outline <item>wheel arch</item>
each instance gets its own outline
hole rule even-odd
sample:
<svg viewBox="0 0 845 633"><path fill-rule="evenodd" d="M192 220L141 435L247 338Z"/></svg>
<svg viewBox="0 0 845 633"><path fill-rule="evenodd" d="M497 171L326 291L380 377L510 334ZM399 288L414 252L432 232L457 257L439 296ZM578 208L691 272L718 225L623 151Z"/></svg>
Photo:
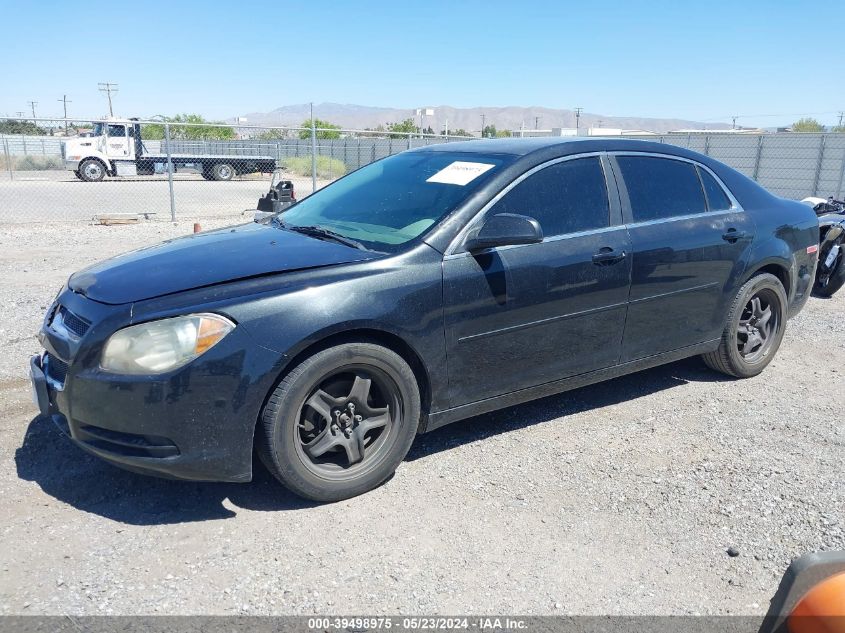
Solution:
<svg viewBox="0 0 845 633"><path fill-rule="evenodd" d="M370 326L362 326L335 332L326 332L310 338L294 348L290 357L284 364L265 397L261 408L262 412L267 401L281 380L295 367L306 358L328 348L347 343L359 343L364 342L377 344L394 352L407 362L415 376L419 390L421 415L418 432L424 432L427 424L431 401L431 382L428 369L419 353L403 337L396 333Z"/></svg>
<svg viewBox="0 0 845 633"><path fill-rule="evenodd" d="M792 277L789 263L777 258L771 258L760 262L750 268L743 281L742 285L755 276L764 273L768 273L774 275L782 284L786 293L788 303L791 299L791 294L793 287Z"/></svg>

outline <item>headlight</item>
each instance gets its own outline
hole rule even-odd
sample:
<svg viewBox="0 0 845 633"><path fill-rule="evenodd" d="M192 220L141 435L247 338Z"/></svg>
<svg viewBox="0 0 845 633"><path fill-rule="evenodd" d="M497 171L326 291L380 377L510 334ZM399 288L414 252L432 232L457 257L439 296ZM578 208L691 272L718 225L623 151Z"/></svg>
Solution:
<svg viewBox="0 0 845 633"><path fill-rule="evenodd" d="M157 374L175 369L199 356L223 339L236 326L226 318L212 314L196 314L179 317L164 319L125 328L114 333L105 344L100 364L102 370L127 374Z"/></svg>

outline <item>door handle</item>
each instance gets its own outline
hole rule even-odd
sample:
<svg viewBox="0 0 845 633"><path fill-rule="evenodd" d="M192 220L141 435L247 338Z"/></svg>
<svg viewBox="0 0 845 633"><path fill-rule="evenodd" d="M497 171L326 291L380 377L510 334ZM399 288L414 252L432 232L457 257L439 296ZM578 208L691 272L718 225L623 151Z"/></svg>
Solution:
<svg viewBox="0 0 845 633"><path fill-rule="evenodd" d="M608 247L603 247L592 256L593 264L601 266L615 264L623 260L626 256L625 251L617 252Z"/></svg>
<svg viewBox="0 0 845 633"><path fill-rule="evenodd" d="M729 228L726 233L722 234L722 239L730 243L734 243L741 239L747 238L748 234L743 231L738 231L733 228Z"/></svg>

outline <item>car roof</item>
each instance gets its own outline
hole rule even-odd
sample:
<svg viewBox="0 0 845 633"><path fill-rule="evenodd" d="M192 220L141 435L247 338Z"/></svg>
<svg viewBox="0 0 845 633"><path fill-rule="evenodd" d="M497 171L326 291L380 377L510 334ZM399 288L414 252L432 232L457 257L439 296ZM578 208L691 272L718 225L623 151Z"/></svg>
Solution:
<svg viewBox="0 0 845 633"><path fill-rule="evenodd" d="M598 151L647 151L689 157L695 154L679 147L657 142L616 137L532 137L522 138L482 139L434 144L412 150L416 152L456 152L486 154L506 154L516 156L526 156L536 152L549 153L556 153L560 155Z"/></svg>

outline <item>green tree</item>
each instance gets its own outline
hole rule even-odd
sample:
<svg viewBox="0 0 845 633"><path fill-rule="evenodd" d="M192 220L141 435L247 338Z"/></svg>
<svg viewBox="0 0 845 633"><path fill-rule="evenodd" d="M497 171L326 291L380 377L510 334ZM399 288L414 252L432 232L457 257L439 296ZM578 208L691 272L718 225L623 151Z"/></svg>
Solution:
<svg viewBox="0 0 845 633"><path fill-rule="evenodd" d="M845 125L838 125L833 127L831 131L837 133L845 133Z"/></svg>
<svg viewBox="0 0 845 633"><path fill-rule="evenodd" d="M462 128L458 128L458 129L449 130L449 136L463 136L468 137L473 135L471 134ZM445 135L445 130L444 133Z"/></svg>
<svg viewBox="0 0 845 633"><path fill-rule="evenodd" d="M482 137L489 138L495 138L497 135L497 131L495 125L490 124L485 126L482 131Z"/></svg>
<svg viewBox="0 0 845 633"><path fill-rule="evenodd" d="M230 140L235 138L236 134L233 128L219 122L208 122L199 114L181 114L173 117L161 117L170 124L170 136L172 140ZM165 138L165 129L163 124L145 124L142 130L142 138L150 140L161 140ZM195 124L206 124L213 123L214 125L208 126L204 125L200 126Z"/></svg>
<svg viewBox="0 0 845 633"><path fill-rule="evenodd" d="M807 117L799 120L792 125L792 132L811 133L819 133L824 131L824 127L816 119Z"/></svg>
<svg viewBox="0 0 845 633"><path fill-rule="evenodd" d="M29 121L13 120L0 120L0 134L36 135L45 135L48 133L45 129L38 126L33 122Z"/></svg>
<svg viewBox="0 0 845 633"><path fill-rule="evenodd" d="M326 121L315 118L314 125L317 129L316 134L316 138L321 139L339 139L341 127ZM304 120L299 127L306 128L300 131L299 135L300 139L311 139L311 129L312 124L311 119Z"/></svg>
<svg viewBox="0 0 845 633"><path fill-rule="evenodd" d="M419 130L415 121L411 118L408 118L400 122L388 123L387 128L390 133L391 131L390 138L400 138L407 137L408 134L418 133Z"/></svg>

